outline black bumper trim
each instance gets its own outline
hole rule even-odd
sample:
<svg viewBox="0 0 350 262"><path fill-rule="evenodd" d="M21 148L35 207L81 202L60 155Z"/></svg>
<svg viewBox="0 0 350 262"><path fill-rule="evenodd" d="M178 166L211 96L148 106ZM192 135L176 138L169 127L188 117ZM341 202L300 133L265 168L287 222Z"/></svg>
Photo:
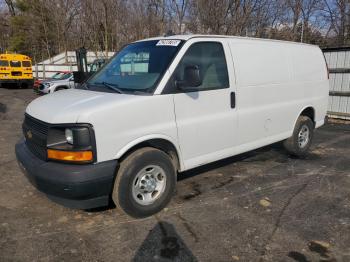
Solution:
<svg viewBox="0 0 350 262"><path fill-rule="evenodd" d="M31 153L23 141L21 141L15 146L16 155L19 165L31 183L40 191L48 195L49 198L58 203L71 208L86 209L109 205L109 197L112 192L115 173L118 164L117 160L107 161L95 164L78 165L53 162L47 162L40 159Z"/></svg>
<svg viewBox="0 0 350 262"><path fill-rule="evenodd" d="M0 84L20 84L24 83L29 85L33 85L34 83L34 79L0 79Z"/></svg>

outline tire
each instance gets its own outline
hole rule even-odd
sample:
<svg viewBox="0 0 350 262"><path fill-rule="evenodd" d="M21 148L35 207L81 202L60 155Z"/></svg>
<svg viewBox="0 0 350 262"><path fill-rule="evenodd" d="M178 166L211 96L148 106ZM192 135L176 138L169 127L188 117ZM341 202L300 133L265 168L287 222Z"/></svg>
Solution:
<svg viewBox="0 0 350 262"><path fill-rule="evenodd" d="M138 150L132 153L125 159L121 162L119 170L117 172L112 195L112 198L117 208L132 217L139 218L150 216L159 212L169 203L175 190L176 180L176 172L173 164L169 156L164 152L154 148L146 147Z"/></svg>
<svg viewBox="0 0 350 262"><path fill-rule="evenodd" d="M293 134L291 137L284 141L284 146L287 151L292 155L300 157L304 157L307 153L311 145L313 137L314 132L314 124L312 120L308 117L306 116L299 116L299 117L294 128Z"/></svg>

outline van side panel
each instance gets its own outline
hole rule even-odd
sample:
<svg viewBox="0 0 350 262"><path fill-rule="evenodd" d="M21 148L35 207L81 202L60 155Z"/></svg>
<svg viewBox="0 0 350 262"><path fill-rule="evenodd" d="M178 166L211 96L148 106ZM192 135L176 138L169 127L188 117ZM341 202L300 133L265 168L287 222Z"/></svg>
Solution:
<svg viewBox="0 0 350 262"><path fill-rule="evenodd" d="M301 45L297 45L289 44L288 49L292 50L291 51L291 60L293 67L293 76L296 82L318 82L327 80L327 73L324 59L322 53L320 49L314 46Z"/></svg>
<svg viewBox="0 0 350 262"><path fill-rule="evenodd" d="M239 124L238 131L239 145L253 144L257 147L262 146L288 138L292 135L295 123L302 110L308 107L314 108L316 115L315 120L318 126L322 124L326 112L328 93L328 82L325 63L320 49L314 46L291 43L284 43L253 40L230 39L230 46L235 67L237 83L237 104Z"/></svg>
<svg viewBox="0 0 350 262"><path fill-rule="evenodd" d="M290 112L294 107L295 102L298 98L298 93L293 91L291 71L292 71L289 61L289 54L287 46L280 43L243 40L231 40L230 45L236 70L238 91L237 96L237 103L239 127L238 133L240 145L260 141L263 145L265 138L283 133L286 138L291 134L290 122L294 121L294 116L297 112Z"/></svg>
<svg viewBox="0 0 350 262"><path fill-rule="evenodd" d="M324 59L322 51L318 48L314 46L298 45L290 45L291 59L293 70L293 81L295 85L303 90L303 96L306 101L304 105L309 104L315 109L315 122L317 128L322 125L327 112L329 88L329 83L326 63Z"/></svg>

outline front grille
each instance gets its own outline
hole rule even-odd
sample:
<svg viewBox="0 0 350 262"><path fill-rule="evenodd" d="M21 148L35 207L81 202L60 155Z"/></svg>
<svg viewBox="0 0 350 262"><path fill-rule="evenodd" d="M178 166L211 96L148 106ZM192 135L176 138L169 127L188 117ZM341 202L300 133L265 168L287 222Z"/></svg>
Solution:
<svg viewBox="0 0 350 262"><path fill-rule="evenodd" d="M23 129L23 133L26 139L26 144L31 152L38 157L43 160L47 160L46 144L47 146L47 137L49 128L49 124L46 123L36 119L26 114L25 117L22 127Z"/></svg>

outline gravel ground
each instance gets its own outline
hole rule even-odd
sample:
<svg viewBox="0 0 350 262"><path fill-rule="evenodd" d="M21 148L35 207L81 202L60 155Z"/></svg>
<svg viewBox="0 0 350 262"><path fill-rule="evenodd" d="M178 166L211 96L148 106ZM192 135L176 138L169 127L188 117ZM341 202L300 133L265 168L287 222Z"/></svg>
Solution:
<svg viewBox="0 0 350 262"><path fill-rule="evenodd" d="M157 215L141 220L131 219L111 207L87 211L69 209L53 203L31 185L20 171L15 160L14 146L21 136L21 124L25 107L36 95L30 90L0 89L0 261L300 261L350 261L350 125L338 123L325 126L316 131L314 143L310 153L304 160L288 156L281 146L277 144L224 160L181 174L177 186L177 192L169 206Z"/></svg>

